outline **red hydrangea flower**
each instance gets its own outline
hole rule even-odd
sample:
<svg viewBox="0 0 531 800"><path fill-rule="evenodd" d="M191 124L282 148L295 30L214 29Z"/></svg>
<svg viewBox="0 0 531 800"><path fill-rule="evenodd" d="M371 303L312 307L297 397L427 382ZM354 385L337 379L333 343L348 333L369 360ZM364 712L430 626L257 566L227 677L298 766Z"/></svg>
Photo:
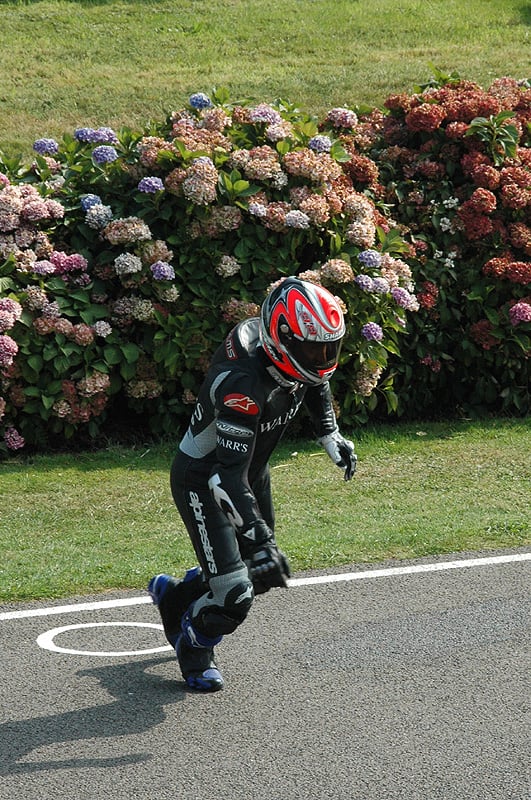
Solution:
<svg viewBox="0 0 531 800"><path fill-rule="evenodd" d="M501 178L500 172L493 166L486 164L479 164L471 169L470 174L473 181L477 186L492 190L498 188L500 184Z"/></svg>
<svg viewBox="0 0 531 800"><path fill-rule="evenodd" d="M531 228L523 222L508 224L508 228L511 244L516 248L521 249L529 256L531 256Z"/></svg>
<svg viewBox="0 0 531 800"><path fill-rule="evenodd" d="M493 277L499 279L505 278L507 268L511 260L510 256L506 255L499 257L495 257L486 262L482 269L484 275Z"/></svg>
<svg viewBox="0 0 531 800"><path fill-rule="evenodd" d="M471 210L476 212L479 214L490 214L494 212L497 204L496 197L493 193L486 189L482 188L478 188L473 193L468 202L464 204L463 209L465 205Z"/></svg>
<svg viewBox="0 0 531 800"><path fill-rule="evenodd" d="M531 283L531 263L517 261L513 261L508 264L506 268L505 274L508 280L514 283L525 284Z"/></svg>
<svg viewBox="0 0 531 800"><path fill-rule="evenodd" d="M493 232L494 228L492 221L485 215L479 214L469 207L464 204L458 212L459 217L464 227L464 231L467 238L472 241L476 241L484 238Z"/></svg>
<svg viewBox="0 0 531 800"><path fill-rule="evenodd" d="M424 281L421 286L421 290L417 292L417 298L420 306L426 309L432 309L436 304L439 293L438 287L432 281Z"/></svg>
<svg viewBox="0 0 531 800"><path fill-rule="evenodd" d="M413 132L424 131L430 132L438 129L446 116L446 112L443 107L435 104L425 103L410 110L407 114L405 120L407 128Z"/></svg>
<svg viewBox="0 0 531 800"><path fill-rule="evenodd" d="M484 349L489 350L499 342L491 333L493 326L486 318L471 325L470 330L470 334L473 340Z"/></svg>

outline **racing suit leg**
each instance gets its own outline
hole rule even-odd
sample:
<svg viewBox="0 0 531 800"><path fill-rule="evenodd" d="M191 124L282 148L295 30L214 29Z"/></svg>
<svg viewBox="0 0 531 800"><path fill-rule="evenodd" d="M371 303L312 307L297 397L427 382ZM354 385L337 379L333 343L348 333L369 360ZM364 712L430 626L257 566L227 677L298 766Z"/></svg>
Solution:
<svg viewBox="0 0 531 800"><path fill-rule="evenodd" d="M199 647L203 641L206 646L212 645L224 635L231 633L243 622L250 610L254 596L252 584L249 578L247 567L242 560L234 528L213 499L205 477L197 468L197 461L179 452L173 462L171 473L171 487L174 500L185 525L207 582L209 591L193 603L183 620L187 619L192 626L191 636L196 635Z"/></svg>

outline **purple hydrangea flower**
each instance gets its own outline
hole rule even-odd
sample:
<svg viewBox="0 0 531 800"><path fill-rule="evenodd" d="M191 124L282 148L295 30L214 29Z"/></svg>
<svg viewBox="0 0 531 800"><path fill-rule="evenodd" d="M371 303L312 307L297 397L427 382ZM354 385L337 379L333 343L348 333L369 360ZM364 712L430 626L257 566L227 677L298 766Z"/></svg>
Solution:
<svg viewBox="0 0 531 800"><path fill-rule="evenodd" d="M357 124L358 120L357 116L354 112L347 108L341 107L340 108L336 107L329 111L326 118L334 127L340 127L347 128L352 127Z"/></svg>
<svg viewBox="0 0 531 800"><path fill-rule="evenodd" d="M416 304L416 298L409 292L405 289L401 287L395 287L391 289L391 294L395 301L399 306L408 310L415 310Z"/></svg>
<svg viewBox="0 0 531 800"><path fill-rule="evenodd" d="M95 129L88 127L75 129L74 138L78 141L87 143L104 144L110 145L118 143L118 139L114 131L108 127L102 127Z"/></svg>
<svg viewBox="0 0 531 800"><path fill-rule="evenodd" d="M384 294L390 291L390 285L387 279L382 277L377 277L373 279L373 291L377 293Z"/></svg>
<svg viewBox="0 0 531 800"><path fill-rule="evenodd" d="M82 142L90 142L92 141L91 137L94 132L92 128L82 127L84 128L79 128L74 131L74 137L77 141Z"/></svg>
<svg viewBox="0 0 531 800"><path fill-rule="evenodd" d="M97 129L92 131L90 141L94 143L104 144L108 144L110 145L118 143L118 138L113 130L109 127L101 127Z"/></svg>
<svg viewBox="0 0 531 800"><path fill-rule="evenodd" d="M253 123L277 124L282 122L282 118L279 112L274 109L269 105L265 103L262 103L255 107L248 110L249 120Z"/></svg>
<svg viewBox="0 0 531 800"><path fill-rule="evenodd" d="M315 135L310 139L308 143L308 147L316 152L321 153L329 153L331 149L332 145L332 141L329 136L323 135Z"/></svg>
<svg viewBox="0 0 531 800"><path fill-rule="evenodd" d="M20 303L8 297L3 297L5 298L0 298L0 310L6 312L10 314L14 317L14 322L20 319L22 314L22 307Z"/></svg>
<svg viewBox="0 0 531 800"><path fill-rule="evenodd" d="M80 200L80 204L82 208L85 212L90 208L96 205L101 205L102 203L101 199L97 194L90 194L83 195Z"/></svg>
<svg viewBox="0 0 531 800"><path fill-rule="evenodd" d="M299 210L290 210L286 215L285 219L285 223L288 227L300 229L308 229L310 226L310 220L308 216L303 212Z"/></svg>
<svg viewBox="0 0 531 800"><path fill-rule="evenodd" d="M61 311L59 305L57 301L53 301L44 304L42 311L42 317L49 319L59 319L61 316Z"/></svg>
<svg viewBox="0 0 531 800"><path fill-rule="evenodd" d="M36 140L33 144L33 150L40 155L54 155L58 152L59 148L58 142L51 138L41 138Z"/></svg>
<svg viewBox="0 0 531 800"><path fill-rule="evenodd" d="M251 215L259 217L265 217L267 213L267 209L265 205L259 203L253 202L255 203L249 203L248 210Z"/></svg>
<svg viewBox="0 0 531 800"><path fill-rule="evenodd" d="M189 98L189 103L193 108L197 110L201 110L212 107L212 102L206 93L198 92L193 94Z"/></svg>
<svg viewBox="0 0 531 800"><path fill-rule="evenodd" d="M140 181L137 187L139 191L147 193L155 193L164 189L164 183L160 178L156 177L143 177Z"/></svg>
<svg viewBox="0 0 531 800"><path fill-rule="evenodd" d="M115 148L111 146L104 145L100 145L94 149L92 153L92 157L95 163L99 165L115 161L119 157L117 152Z"/></svg>
<svg viewBox="0 0 531 800"><path fill-rule="evenodd" d="M391 291L392 296L399 306L406 307L410 297L408 292L404 289L400 287L394 287Z"/></svg>
<svg viewBox="0 0 531 800"><path fill-rule="evenodd" d="M32 270L35 274L43 276L50 275L54 274L56 270L55 266L48 260L44 259L33 262Z"/></svg>
<svg viewBox="0 0 531 800"><path fill-rule="evenodd" d="M381 327L378 323L373 322L369 322L362 327L361 331L362 335L366 340L371 341L382 341L383 337L383 331Z"/></svg>
<svg viewBox="0 0 531 800"><path fill-rule="evenodd" d="M365 266L371 268L377 268L381 266L382 258L381 254L377 251L372 249L368 249L359 253L358 256L359 261Z"/></svg>
<svg viewBox="0 0 531 800"><path fill-rule="evenodd" d="M151 266L151 271L155 280L172 280L175 278L175 274L174 270L172 266L166 262L162 261L155 261Z"/></svg>
<svg viewBox="0 0 531 800"><path fill-rule="evenodd" d="M364 274L360 274L355 277L355 283L363 290L369 292L373 290L373 280L371 276Z"/></svg>
<svg viewBox="0 0 531 800"><path fill-rule="evenodd" d="M0 367L7 367L12 365L14 357L17 355L19 349L17 343L8 335L0 335Z"/></svg>

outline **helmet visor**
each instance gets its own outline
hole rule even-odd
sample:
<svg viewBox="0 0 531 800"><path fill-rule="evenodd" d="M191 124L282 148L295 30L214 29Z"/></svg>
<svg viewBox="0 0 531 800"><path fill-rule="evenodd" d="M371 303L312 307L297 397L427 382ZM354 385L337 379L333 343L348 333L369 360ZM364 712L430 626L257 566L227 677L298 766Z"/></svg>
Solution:
<svg viewBox="0 0 531 800"><path fill-rule="evenodd" d="M336 367L342 343L342 338L331 341L322 342L303 340L299 340L294 338L290 341L289 348L290 353L296 362L305 369L313 373L318 373L329 370Z"/></svg>

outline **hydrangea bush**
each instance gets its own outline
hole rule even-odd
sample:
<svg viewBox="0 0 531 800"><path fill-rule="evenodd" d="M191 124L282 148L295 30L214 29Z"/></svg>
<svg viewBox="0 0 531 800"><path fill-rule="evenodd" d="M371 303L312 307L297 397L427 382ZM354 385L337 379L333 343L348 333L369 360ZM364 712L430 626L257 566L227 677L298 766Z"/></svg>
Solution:
<svg viewBox="0 0 531 800"><path fill-rule="evenodd" d="M332 108L321 121L312 119L288 103L233 105L225 91L192 94L186 106L142 131L81 128L57 141L45 137L35 141L32 163L0 160L0 451L7 453L97 438L126 424L161 433L176 432L186 421L211 355L232 324L257 313L265 293L290 273L325 286L338 296L347 314L347 334L333 388L345 427L388 413L421 417L460 412L529 412L531 333L531 149L531 90L527 82L501 77L486 90L457 76L436 72L433 80L412 93L388 97L384 109Z"/></svg>
<svg viewBox="0 0 531 800"><path fill-rule="evenodd" d="M487 90L454 74L434 73L434 79L413 93L390 96L384 104L388 111L380 125L380 138L372 154L396 219L407 228L419 259L414 271L420 312L409 318L410 335L404 342L400 360L392 358L391 369L397 372L395 384L402 410L426 414L463 412L528 414L531 409L531 90L529 82L506 77L495 80Z"/></svg>
<svg viewBox="0 0 531 800"><path fill-rule="evenodd" d="M408 312L417 310L410 257L414 255L389 215L377 165L369 154L385 115L369 110L363 115L346 108L333 108L320 125L287 103L232 106L224 90L209 95L192 94L186 107L144 131L79 128L59 142L45 137L34 142L35 157L29 166L4 158L0 163L0 404L1 448L5 454L27 447L41 448L96 439L126 419L160 434L175 431L185 422L212 353L233 324L257 312L265 295L276 282L291 273L325 286L338 296L347 315L348 328L334 392L346 426L365 420L381 395L391 411L398 406L391 373L385 373L389 354L399 357Z"/></svg>

